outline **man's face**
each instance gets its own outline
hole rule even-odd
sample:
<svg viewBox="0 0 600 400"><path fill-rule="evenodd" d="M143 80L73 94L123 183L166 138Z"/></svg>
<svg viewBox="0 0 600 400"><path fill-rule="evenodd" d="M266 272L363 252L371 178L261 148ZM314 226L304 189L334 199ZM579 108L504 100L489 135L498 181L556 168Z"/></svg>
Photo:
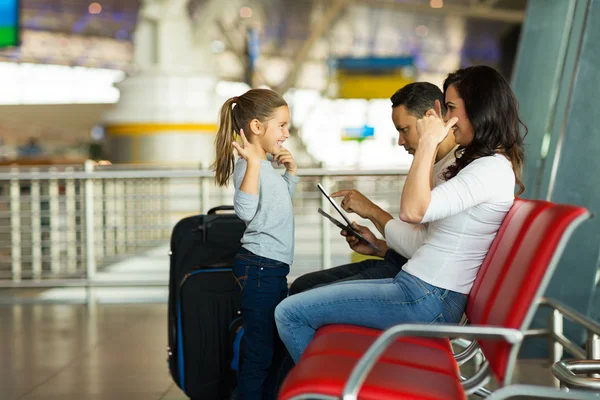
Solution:
<svg viewBox="0 0 600 400"><path fill-rule="evenodd" d="M392 120L399 134L398 145L403 147L409 154L414 155L417 147L419 138L417 133L416 126L417 118L406 110L404 104L396 107L392 108Z"/></svg>

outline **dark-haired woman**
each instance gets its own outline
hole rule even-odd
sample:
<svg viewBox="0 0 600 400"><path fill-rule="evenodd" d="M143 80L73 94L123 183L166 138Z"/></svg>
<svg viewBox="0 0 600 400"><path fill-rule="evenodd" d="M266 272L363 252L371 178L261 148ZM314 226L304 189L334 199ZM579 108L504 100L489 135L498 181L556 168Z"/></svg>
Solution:
<svg viewBox="0 0 600 400"><path fill-rule="evenodd" d="M523 157L523 140L516 98L505 79L494 69L482 65L452 72L444 82L445 103L448 109L445 122L441 116L439 104L418 122L419 142L402 194L400 219L417 224L429 224L426 242L405 265L395 278L377 280L344 282L312 290L287 298L276 307L275 316L279 334L296 363L319 327L329 324L350 324L381 329L386 329L399 323L458 323L462 316L469 292L485 256L505 216L514 202L515 184L519 186L519 194L524 190L520 178ZM446 136L451 128L459 145L456 164L447 169L444 184L431 188L431 170L438 145Z"/></svg>

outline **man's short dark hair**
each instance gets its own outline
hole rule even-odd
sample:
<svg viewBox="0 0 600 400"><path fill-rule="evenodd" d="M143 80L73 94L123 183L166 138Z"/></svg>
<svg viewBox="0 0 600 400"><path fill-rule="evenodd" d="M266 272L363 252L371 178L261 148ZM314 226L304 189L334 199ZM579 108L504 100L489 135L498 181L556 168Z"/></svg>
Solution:
<svg viewBox="0 0 600 400"><path fill-rule="evenodd" d="M428 82L415 82L407 85L398 90L391 98L392 108L395 108L399 106L404 106L408 112L418 118L421 118L430 109L435 109L435 100L439 100L444 114L446 112L443 92L435 85Z"/></svg>

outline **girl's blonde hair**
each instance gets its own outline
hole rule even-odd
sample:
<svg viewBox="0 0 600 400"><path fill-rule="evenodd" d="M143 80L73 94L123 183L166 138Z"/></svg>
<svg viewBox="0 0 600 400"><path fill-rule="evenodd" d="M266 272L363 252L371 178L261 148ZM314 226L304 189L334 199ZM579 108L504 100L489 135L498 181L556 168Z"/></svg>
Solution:
<svg viewBox="0 0 600 400"><path fill-rule="evenodd" d="M249 124L254 118L264 123L273 118L276 109L283 106L287 106L286 101L277 93L268 89L252 89L238 97L233 97L227 100L221 108L219 118L219 128L215 139L216 157L215 161L211 167L215 172L215 180L218 186L226 186L231 175L232 175L235 161L232 144L242 128L248 139L251 133Z"/></svg>

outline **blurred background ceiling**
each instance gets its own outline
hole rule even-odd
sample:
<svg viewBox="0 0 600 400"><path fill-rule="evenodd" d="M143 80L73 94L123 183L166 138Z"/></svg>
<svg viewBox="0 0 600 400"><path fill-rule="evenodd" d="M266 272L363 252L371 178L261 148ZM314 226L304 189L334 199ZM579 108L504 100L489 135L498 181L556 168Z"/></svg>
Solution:
<svg viewBox="0 0 600 400"><path fill-rule="evenodd" d="M100 81L122 79L123 73L135 74L134 48L136 24L143 5L176 1L186 5L199 47L207 48L215 58L219 80L241 82L246 80L248 30L254 30L258 36L259 57L255 67L256 84L268 84L283 93L291 87L315 90L326 96L331 74L329 61L336 57L390 57L411 55L415 61L415 79L441 83L444 75L455 68L475 64L491 65L510 75L527 0L143 0L21 0L22 46L12 49L0 49L0 61L8 61L0 71L4 96L21 98L21 102L5 102L0 94L0 105L0 138L17 143L29 136L61 139L66 143L89 140L89 128L97 124L118 97L118 91L108 91L102 104L73 104L87 101L71 100L58 81L54 83L48 72L55 65L101 68L110 70L93 79L82 76L70 84L82 86L97 99L111 84ZM60 105L39 105L28 100L28 89L37 85L47 87L48 102L65 103ZM40 64L34 80L27 63Z"/></svg>
<svg viewBox="0 0 600 400"><path fill-rule="evenodd" d="M326 62L330 57L349 56L414 56L420 73L445 73L461 64L483 63L500 67L504 39L518 34L518 27L523 19L526 0L242 0L219 1L218 10L210 20L202 19L211 0L189 0L187 6L199 38L204 39L218 59L221 78L231 80L243 79L245 44L249 27L257 28L261 54L256 70L266 84L277 85L295 64L302 63L309 76L298 75L299 87L320 87L313 70L326 69ZM134 71L133 45L136 23L142 2L138 0L97 0L93 2L78 0L21 0L22 47L18 49L0 51L0 60L120 69L129 72ZM162 4L167 0L145 0ZM325 73L317 71L316 77Z"/></svg>

